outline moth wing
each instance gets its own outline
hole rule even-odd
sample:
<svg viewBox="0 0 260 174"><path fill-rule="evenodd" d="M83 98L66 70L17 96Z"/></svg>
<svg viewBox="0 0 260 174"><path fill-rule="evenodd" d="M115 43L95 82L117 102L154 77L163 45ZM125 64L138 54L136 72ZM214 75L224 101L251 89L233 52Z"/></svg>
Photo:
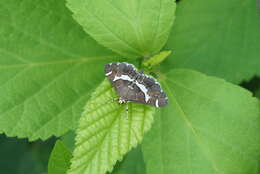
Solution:
<svg viewBox="0 0 260 174"><path fill-rule="evenodd" d="M106 64L105 67L104 72L105 70L105 75L107 76L111 83L112 81L113 83L113 80L118 72L118 68L119 70L118 65L117 63L109 63L111 64Z"/></svg>
<svg viewBox="0 0 260 174"><path fill-rule="evenodd" d="M134 78L136 75L137 74L136 69L134 66L134 65L126 63L109 63L111 64L106 64L105 67L105 74L112 83L114 83L115 76L120 77L122 75L126 75L130 77L130 78Z"/></svg>
<svg viewBox="0 0 260 174"><path fill-rule="evenodd" d="M150 104L156 107L162 107L168 104L168 99L165 93L162 89L159 83L157 81L155 84L151 86L148 92L148 93L150 96L151 97Z"/></svg>
<svg viewBox="0 0 260 174"><path fill-rule="evenodd" d="M145 95L144 94L136 84L132 84L128 87L130 88L127 93L127 100L133 102L144 104L148 104L147 103L145 99Z"/></svg>
<svg viewBox="0 0 260 174"><path fill-rule="evenodd" d="M132 78L133 80L137 73L135 68L132 64L124 63L110 63L105 66L105 74L108 78L110 81L112 85L116 90L117 94L123 99L127 101L128 101L129 97L128 95L132 95L130 97L133 98L133 92L131 86L131 80Z"/></svg>

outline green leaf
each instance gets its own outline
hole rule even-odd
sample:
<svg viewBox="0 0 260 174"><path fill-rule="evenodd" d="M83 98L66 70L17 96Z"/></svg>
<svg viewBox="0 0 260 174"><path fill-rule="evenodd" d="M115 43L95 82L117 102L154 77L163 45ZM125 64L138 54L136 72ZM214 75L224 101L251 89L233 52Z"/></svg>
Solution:
<svg viewBox="0 0 260 174"><path fill-rule="evenodd" d="M13 0L0 0L0 19L1 23L0 32L0 100L0 132L4 132L9 136L28 137L31 141L39 138L46 139L53 135L60 136L70 129L74 129L76 126L83 107L88 98L91 91L104 79L103 65L115 59L111 59L112 53L99 45L87 35L76 22L72 19L69 11L65 6L65 1L45 0L47 1L35 0L25 0L21 1Z"/></svg>
<svg viewBox="0 0 260 174"><path fill-rule="evenodd" d="M169 98L169 105L155 113L155 124L150 132L145 137L142 146L147 172L149 174L167 174L171 173L178 174L185 174L189 173L198 174L207 174L211 173L224 174L259 174L258 161L260 153L260 138L259 134L260 130L259 122L260 120L259 103L257 99L252 97L251 93L244 89L226 82L218 78L206 76L194 71L177 69L169 72L165 76L161 75L163 79L162 84L165 88Z"/></svg>
<svg viewBox="0 0 260 174"><path fill-rule="evenodd" d="M243 80L249 80L252 76L256 74L260 75L260 61L259 57L260 53L260 43L259 20L257 13L256 2L253 0L207 0L190 0L188 1L184 0L179 2L178 4L176 16L176 20L167 44L166 49L174 50L171 57L167 58L162 69L168 71L167 67L182 68L187 68L194 69L207 74L220 77L237 84Z"/></svg>
<svg viewBox="0 0 260 174"><path fill-rule="evenodd" d="M72 152L74 150L75 146L75 140L76 134L75 136L75 131L69 131L69 132L62 136L61 138L62 144L63 142L65 146Z"/></svg>
<svg viewBox="0 0 260 174"><path fill-rule="evenodd" d="M122 159L123 155L125 154L140 143L145 132L149 130L153 121L154 108L150 106L134 103L120 104L115 100L117 97L113 87L107 79L96 89L96 90L92 95L85 108L85 110L80 120L80 124L76 134L76 146L74 151L71 168L68 173L71 174L81 174L85 173L98 174L103 174L111 170L117 161Z"/></svg>
<svg viewBox="0 0 260 174"><path fill-rule="evenodd" d="M74 14L73 16L78 23L83 26L84 30L101 44L117 53L126 57L146 57L159 52L166 42L173 23L176 4L174 0L130 0L67 0L68 4L67 5Z"/></svg>
<svg viewBox="0 0 260 174"><path fill-rule="evenodd" d="M171 53L171 51L163 51L158 54L144 60L143 62L143 66L150 68L151 68L156 65L158 65L166 59Z"/></svg>
<svg viewBox="0 0 260 174"><path fill-rule="evenodd" d="M124 160L117 165L113 171L112 174L144 174L146 173L144 161L142 154L141 148L140 146L136 146L138 147L132 150L125 156Z"/></svg>
<svg viewBox="0 0 260 174"><path fill-rule="evenodd" d="M58 140L57 140L50 157L48 167L48 174L66 174L66 172L69 168L70 164L70 159L72 158L72 154L63 143L62 141Z"/></svg>

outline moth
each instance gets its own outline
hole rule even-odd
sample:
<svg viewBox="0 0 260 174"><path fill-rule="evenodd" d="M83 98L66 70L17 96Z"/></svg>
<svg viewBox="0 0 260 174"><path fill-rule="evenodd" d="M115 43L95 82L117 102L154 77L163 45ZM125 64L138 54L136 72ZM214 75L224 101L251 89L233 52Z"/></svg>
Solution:
<svg viewBox="0 0 260 174"><path fill-rule="evenodd" d="M105 64L105 74L109 80L119 96L119 100L118 100L120 104L125 103L129 101L138 103L145 104L157 107L162 107L168 104L168 99L165 93L162 89L160 84L152 77L147 75L142 72L138 72L134 65L123 62L117 62L113 63Z"/></svg>

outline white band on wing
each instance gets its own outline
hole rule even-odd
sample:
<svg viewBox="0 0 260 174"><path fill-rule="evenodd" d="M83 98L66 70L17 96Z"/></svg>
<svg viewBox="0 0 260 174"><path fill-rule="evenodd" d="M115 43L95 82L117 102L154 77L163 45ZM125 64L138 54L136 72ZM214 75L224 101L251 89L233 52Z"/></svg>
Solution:
<svg viewBox="0 0 260 174"><path fill-rule="evenodd" d="M159 107L159 102L157 98L156 101L155 106L158 107Z"/></svg>
<svg viewBox="0 0 260 174"><path fill-rule="evenodd" d="M135 83L144 94L145 96L145 98L146 104L151 97L148 95L147 91L148 93L148 90L144 85L139 83L136 81Z"/></svg>
<svg viewBox="0 0 260 174"><path fill-rule="evenodd" d="M132 82L135 80L133 79L132 79L127 75L122 75L120 76L115 76L113 80L113 81L120 80L124 80Z"/></svg>
<svg viewBox="0 0 260 174"><path fill-rule="evenodd" d="M108 76L113 73L112 72L112 71L109 72L104 75Z"/></svg>

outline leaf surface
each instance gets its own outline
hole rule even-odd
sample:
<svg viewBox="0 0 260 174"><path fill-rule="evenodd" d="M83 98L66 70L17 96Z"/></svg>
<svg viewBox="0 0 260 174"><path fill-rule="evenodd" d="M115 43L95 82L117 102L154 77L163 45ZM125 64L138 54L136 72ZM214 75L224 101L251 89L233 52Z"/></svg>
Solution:
<svg viewBox="0 0 260 174"><path fill-rule="evenodd" d="M99 45L87 35L71 17L69 10L65 6L65 1L45 0L47 1L35 0L24 0L20 1L12 0L2 0L0 3L0 19L1 23L0 32L0 113L0 132L4 132L9 136L28 137L31 141L39 138L46 139L53 135L60 136L70 129L74 129L76 126L83 107L85 103L89 98L89 94L104 77L103 69L103 65L113 60L111 58L114 54Z"/></svg>
<svg viewBox="0 0 260 174"><path fill-rule="evenodd" d="M60 137L62 138L60 138L62 142L69 150L70 151L72 152L74 150L75 146L75 139L76 135L75 131L69 131L69 132L62 136Z"/></svg>
<svg viewBox="0 0 260 174"><path fill-rule="evenodd" d="M255 174L259 173L259 165L258 161L260 153L260 137L258 133L260 130L259 122L260 120L259 103L257 99L252 97L251 93L244 89L214 77L210 77L194 71L177 69L169 72L165 76L161 75L162 83L169 97L169 105L166 107L157 111L155 115L155 123L151 131L145 137L142 146L147 172L149 174L167 174L171 173L178 174L206 174L210 173L225 174Z"/></svg>
<svg viewBox="0 0 260 174"><path fill-rule="evenodd" d="M76 138L76 145L73 156L71 168L68 172L68 174L84 174L88 173L95 174L103 174L109 171L111 172L117 160L122 160L123 155L124 155L139 143L140 143L143 137L144 133L150 129L153 119L154 108L153 107L135 103L119 104L118 101L114 101L117 97L114 89L108 80L106 78L92 95L85 108L85 111L80 119L80 123Z"/></svg>
<svg viewBox="0 0 260 174"><path fill-rule="evenodd" d="M130 0L77 0L67 0L68 6L73 13L76 21L81 24L85 31L101 44L110 49L123 56L132 58L133 57L138 57L149 56L158 52L164 46L167 39L173 23L176 5L174 0Z"/></svg>
<svg viewBox="0 0 260 174"><path fill-rule="evenodd" d="M202 0L184 0L179 2L176 12L176 20L171 32L170 36L165 49L170 49L174 52L166 60L162 70L169 71L172 67L177 68L187 68L197 70L206 74L220 77L235 83L239 83L243 80L248 80L256 74L260 75L260 61L259 57L260 53L260 28L259 19L257 13L256 2L253 0L212 0L208 1Z"/></svg>
<svg viewBox="0 0 260 174"><path fill-rule="evenodd" d="M48 168L48 174L66 174L66 172L69 168L70 164L70 159L72 158L72 154L62 141L58 140L57 140L53 149L51 155L49 159Z"/></svg>

